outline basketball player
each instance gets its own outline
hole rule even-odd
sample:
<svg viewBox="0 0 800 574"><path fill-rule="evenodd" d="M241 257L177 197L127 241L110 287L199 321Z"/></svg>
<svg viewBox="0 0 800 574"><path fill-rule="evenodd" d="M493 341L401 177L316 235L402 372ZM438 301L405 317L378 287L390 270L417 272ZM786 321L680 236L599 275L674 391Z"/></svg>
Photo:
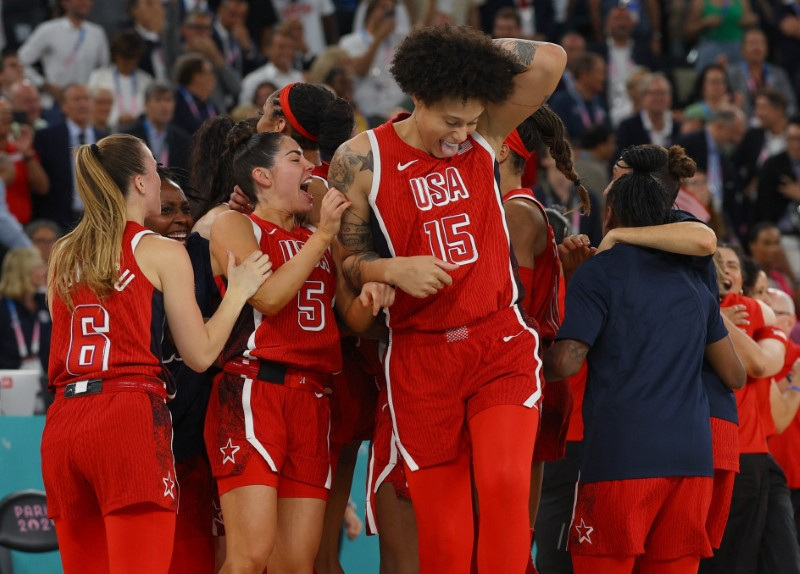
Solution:
<svg viewBox="0 0 800 574"><path fill-rule="evenodd" d="M319 543L326 500L331 478L328 446L329 414L326 392L331 374L342 368L339 335L332 312L332 299L345 323L357 333L370 327L379 309L392 303L393 290L386 285L366 284L357 299L349 290L337 290L337 274L328 248L338 230L341 214L350 204L333 188L323 198L319 225L314 231L296 222L310 213L313 197L304 189L310 182L313 167L294 140L276 132L253 134L248 126L239 123L228 136L235 182L257 208L249 218L232 210L219 216L211 229L211 254L217 259L228 250L237 255L255 245L270 254L275 266L274 281L265 283L242 314L224 354L224 373L213 389L206 426L206 445L220 492L227 537L226 560L221 572L262 572L268 561L270 572L311 571Z"/></svg>
<svg viewBox="0 0 800 574"><path fill-rule="evenodd" d="M578 269L567 291L566 318L554 345L546 354L546 376L558 378L577 374L586 356L589 372L584 400L584 439L581 476L569 542L575 572L631 573L635 567L643 574L659 572L695 573L701 557L711 553L705 530L713 483L711 441L708 408L699 374L704 352L727 385L737 387L744 383L745 374L724 327L715 300L690 265L682 264L672 254L630 246L617 246L592 258ZM608 228L657 226L669 222L672 197L650 174L650 169L621 176L608 190L605 223ZM686 433L684 439L676 439L677 428ZM655 299L664 305L652 306Z"/></svg>
<svg viewBox="0 0 800 574"><path fill-rule="evenodd" d="M565 53L556 45L513 39L494 41L471 29L445 26L415 30L396 49L391 72L405 93L411 94L416 111L354 138L340 148L331 163L328 183L342 191L353 204L343 217L340 240L354 255L346 260L343 268L354 288L376 279L398 287L397 300L386 320L391 332L385 367L390 411L406 471L418 527L420 572L466 572L470 567L474 537L470 465L481 504L477 559L479 572L523 572L528 559L530 536L527 506L531 461L538 422L537 405L541 396L537 333L527 326L515 305L519 291L514 279L507 231L494 172L495 160L508 133L542 105L557 84L565 65Z"/></svg>
<svg viewBox="0 0 800 574"><path fill-rule="evenodd" d="M172 561L168 574L212 574L216 573L215 538L219 531L219 503L203 440L203 426L213 377L221 371L214 366L199 374L185 365L175 347L171 337L166 336L162 345L163 361L175 382L177 396L168 403L173 425L173 449L177 479L180 486L180 511L177 517ZM212 316L222 298L213 279L208 241L195 233L191 233L193 219L187 198L169 170L159 167L158 172L161 179L161 209L159 213L145 218L144 227L184 244L191 260L195 287L195 297L204 317Z"/></svg>
<svg viewBox="0 0 800 574"><path fill-rule="evenodd" d="M187 365L202 372L217 358L243 305L271 272L268 258L254 249L238 268L228 256L229 289L216 314L205 323L194 299L191 265L185 248L175 241L157 236L143 227L144 218L160 212L160 182L153 156L139 138L114 134L91 146L81 146L77 153L77 186L86 211L76 229L55 244L48 283L53 329L49 377L57 398L49 410L42 442L42 464L49 511L55 522L64 569L66 573L135 572L166 572L171 561L178 493L171 443L172 434L160 354L163 319L168 318L173 339Z"/></svg>

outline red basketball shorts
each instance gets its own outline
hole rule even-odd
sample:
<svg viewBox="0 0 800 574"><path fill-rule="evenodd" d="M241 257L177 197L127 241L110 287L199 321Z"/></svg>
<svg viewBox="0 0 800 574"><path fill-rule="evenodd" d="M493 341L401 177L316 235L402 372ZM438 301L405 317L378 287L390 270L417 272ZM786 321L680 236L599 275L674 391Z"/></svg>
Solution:
<svg viewBox="0 0 800 574"><path fill-rule="evenodd" d="M541 395L541 363L538 357L538 335L525 325L516 308L509 308L494 314L475 324L437 333L392 333L388 351L385 359L390 408L400 451L411 471L454 460L468 445L467 420L488 408L500 405L523 405L529 408L537 408Z"/></svg>
<svg viewBox="0 0 800 574"><path fill-rule="evenodd" d="M564 458L571 413L573 404L573 399L569 383L565 380L546 382L543 386L543 394L540 417L540 426L535 445L533 458L534 462L553 461Z"/></svg>
<svg viewBox="0 0 800 574"><path fill-rule="evenodd" d="M397 497L410 499L410 495L404 467L402 463L393 432L392 421L388 405L387 393L383 386L378 399L378 409L375 416L375 429L370 451L367 475L366 510L366 530L368 535L378 534L379 528L376 499L378 490L384 483L391 484Z"/></svg>
<svg viewBox="0 0 800 574"><path fill-rule="evenodd" d="M665 477L580 483L569 535L569 550L574 554L628 556L645 554L656 560L671 560L687 556L707 557L712 554L706 531L706 522L713 489L713 479L709 477Z"/></svg>
<svg viewBox="0 0 800 574"><path fill-rule="evenodd" d="M244 475L251 458L260 457L275 476L270 478L261 473L249 472L245 475L251 482L237 482L235 486L258 484L277 485L276 476L315 487L330 488L331 481L328 437L330 416L328 398L321 393L291 388L278 384L250 379L226 371L214 381L206 417L205 440L213 475L217 479L220 496L230 489L225 486L226 478Z"/></svg>
<svg viewBox="0 0 800 574"><path fill-rule="evenodd" d="M737 424L720 418L710 417L710 423L712 438L713 464L715 469L730 470L739 473L739 436Z"/></svg>
<svg viewBox="0 0 800 574"><path fill-rule="evenodd" d="M359 348L359 339L347 336L342 342L343 369L332 378L333 393L330 398L331 422L331 443L347 444L357 440L369 440L372 436L378 392L375 376L371 373Z"/></svg>
<svg viewBox="0 0 800 574"><path fill-rule="evenodd" d="M43 479L48 501L48 511L51 517L70 520L100 513L104 515L133 504L152 503L169 510L177 510L179 491L171 446L172 436L171 416L164 399L145 392L104 392L97 394L72 398L57 397L48 411L41 447Z"/></svg>

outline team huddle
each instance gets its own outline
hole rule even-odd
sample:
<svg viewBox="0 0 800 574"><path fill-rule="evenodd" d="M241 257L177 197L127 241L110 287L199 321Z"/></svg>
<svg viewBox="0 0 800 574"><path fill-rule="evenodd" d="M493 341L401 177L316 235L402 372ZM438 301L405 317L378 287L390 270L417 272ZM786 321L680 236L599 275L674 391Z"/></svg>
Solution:
<svg viewBox="0 0 800 574"><path fill-rule="evenodd" d="M744 297L724 257L710 228L673 207L681 179L693 175L695 163L677 147L639 146L624 151L605 194L604 242L592 247L585 235L566 236L521 180L527 159L542 144L580 193L583 212L591 206L574 168L562 121L544 104L560 80L567 58L557 45L521 40L493 40L471 29L444 26L414 30L396 51L391 72L415 109L353 138L353 108L319 85L291 83L269 97L257 121L208 120L198 135L217 194L190 208L182 189L135 136L115 135L78 150L76 174L86 215L56 246L47 287L53 320L49 376L56 399L48 412L42 447L44 481L65 572L339 573L337 548L359 442L371 440L366 517L368 532L380 536L381 572L529 573L545 462L565 459L568 436L583 438L577 493L568 499L568 545L575 572L697 573L701 559L738 547L726 532L743 427L755 429L745 452L761 453L763 393L745 379L775 375L749 367L786 363L786 340L768 306ZM748 309L749 321L734 321L719 311L721 306ZM166 202L182 215L165 223L161 208Z"/></svg>

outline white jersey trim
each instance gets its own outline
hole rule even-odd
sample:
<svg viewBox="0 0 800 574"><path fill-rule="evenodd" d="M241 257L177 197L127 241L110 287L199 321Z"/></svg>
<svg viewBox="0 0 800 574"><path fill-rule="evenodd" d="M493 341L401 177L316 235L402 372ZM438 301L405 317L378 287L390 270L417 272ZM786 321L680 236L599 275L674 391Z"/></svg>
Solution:
<svg viewBox="0 0 800 574"><path fill-rule="evenodd" d="M258 357L253 356L252 353L256 348L256 333L263 319L263 315L259 311L252 307L254 322L254 328L247 341L247 347L243 354L246 358L255 359ZM256 241L260 249L260 244L263 234L262 228L254 221L250 219Z"/></svg>
<svg viewBox="0 0 800 574"><path fill-rule="evenodd" d="M394 438L394 434L390 438L390 460L377 477L375 479L375 445L374 440L371 447L370 452L366 500L365 502L368 533L373 535L378 533L378 523L373 510L373 504L377 504L372 500L377 494L378 490L392 471L396 466L398 461L398 454Z"/></svg>
<svg viewBox="0 0 800 574"><path fill-rule="evenodd" d="M488 142L478 131L471 133L471 137L478 143L491 155L492 161L496 161L496 155L494 150Z"/></svg>
<svg viewBox="0 0 800 574"><path fill-rule="evenodd" d="M134 235L131 241L131 250L135 253L140 241L144 236L152 234L153 235L158 235L154 232L149 230L142 230Z"/></svg>
<svg viewBox="0 0 800 574"><path fill-rule="evenodd" d="M247 378L244 381L242 395L242 402L245 424L245 434L247 440L265 460L269 466L271 470L277 474L278 470L272 458L264 446L255 435L254 426L254 422L251 404L251 396L253 379Z"/></svg>

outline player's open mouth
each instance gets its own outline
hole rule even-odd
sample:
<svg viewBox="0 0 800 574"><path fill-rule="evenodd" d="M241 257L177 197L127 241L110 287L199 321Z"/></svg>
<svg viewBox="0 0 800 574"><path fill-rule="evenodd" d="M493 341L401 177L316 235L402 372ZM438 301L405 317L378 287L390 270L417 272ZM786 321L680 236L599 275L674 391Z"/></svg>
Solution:
<svg viewBox="0 0 800 574"><path fill-rule="evenodd" d="M453 143L446 140L440 140L440 147L442 151L442 155L445 157L452 157L457 154L460 144L458 143Z"/></svg>
<svg viewBox="0 0 800 574"><path fill-rule="evenodd" d="M313 202L313 197L309 191L309 188L313 178L309 178L300 184L300 189L301 195L303 195L309 202Z"/></svg>

